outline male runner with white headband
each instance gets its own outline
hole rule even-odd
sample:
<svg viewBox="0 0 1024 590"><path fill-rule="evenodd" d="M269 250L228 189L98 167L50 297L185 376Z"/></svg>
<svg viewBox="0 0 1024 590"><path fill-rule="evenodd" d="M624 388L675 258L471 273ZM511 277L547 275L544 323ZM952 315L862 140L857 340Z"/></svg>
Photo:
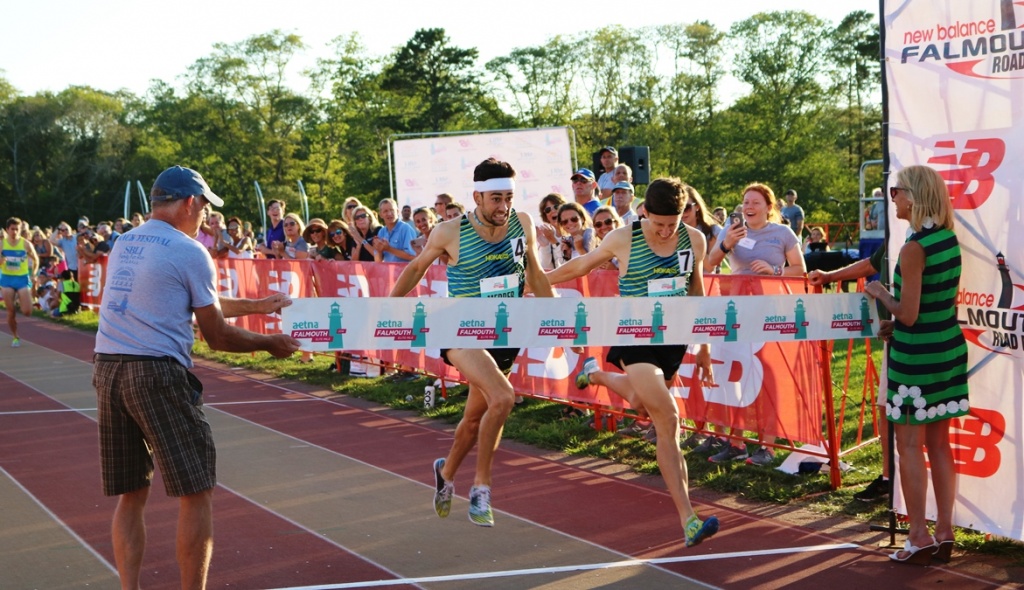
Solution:
<svg viewBox="0 0 1024 590"><path fill-rule="evenodd" d="M475 167L473 197L476 207L458 218L440 223L432 231L422 252L404 269L390 295L403 297L416 286L431 264L442 255L448 255L448 285L450 297L521 297L527 284L536 295L550 297L553 292L536 257L535 232L530 215L513 210L515 172L510 164L490 158ZM479 526L494 526L490 494L492 464L505 421L514 405L515 394L507 376L520 349L493 348L489 349L442 349L443 360L459 370L469 383L469 392L463 418L458 425L453 444L447 456L436 460L433 469L436 488L434 500L435 511L441 518L448 517L454 492L454 477L461 463L479 440L476 471L470 493L469 519ZM502 284L501 290L491 288L496 283Z"/></svg>

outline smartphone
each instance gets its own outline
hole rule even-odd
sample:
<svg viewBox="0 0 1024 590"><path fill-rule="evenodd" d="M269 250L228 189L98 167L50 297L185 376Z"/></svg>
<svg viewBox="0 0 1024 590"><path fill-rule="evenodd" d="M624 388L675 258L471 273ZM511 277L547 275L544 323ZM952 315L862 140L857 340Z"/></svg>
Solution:
<svg viewBox="0 0 1024 590"><path fill-rule="evenodd" d="M745 224L742 215L739 213L732 213L729 217L730 222L730 226L737 224Z"/></svg>

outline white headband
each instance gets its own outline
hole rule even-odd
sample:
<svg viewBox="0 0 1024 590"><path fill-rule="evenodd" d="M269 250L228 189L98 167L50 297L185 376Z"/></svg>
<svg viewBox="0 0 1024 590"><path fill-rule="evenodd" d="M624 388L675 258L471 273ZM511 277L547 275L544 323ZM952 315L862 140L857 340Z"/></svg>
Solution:
<svg viewBox="0 0 1024 590"><path fill-rule="evenodd" d="M514 179L509 177L510 178L494 178L484 181L474 181L474 190L481 193L491 191L498 191L505 190L514 191L515 185Z"/></svg>

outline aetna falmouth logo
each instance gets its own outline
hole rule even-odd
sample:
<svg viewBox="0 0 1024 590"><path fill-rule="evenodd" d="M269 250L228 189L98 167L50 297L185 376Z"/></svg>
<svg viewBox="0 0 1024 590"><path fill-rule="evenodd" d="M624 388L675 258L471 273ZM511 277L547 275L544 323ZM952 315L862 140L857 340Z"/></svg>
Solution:
<svg viewBox="0 0 1024 590"><path fill-rule="evenodd" d="M985 20L938 23L930 27L902 32L901 64L913 60L920 62L937 62L962 75L987 79L1001 79L1024 78L1024 0L1000 0L1000 15L999 22L994 18Z"/></svg>

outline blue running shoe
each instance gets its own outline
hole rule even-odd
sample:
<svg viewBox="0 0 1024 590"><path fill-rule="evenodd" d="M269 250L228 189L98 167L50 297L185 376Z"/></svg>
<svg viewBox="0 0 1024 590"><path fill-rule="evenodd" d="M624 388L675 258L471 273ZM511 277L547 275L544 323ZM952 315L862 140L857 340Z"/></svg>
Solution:
<svg viewBox="0 0 1024 590"><path fill-rule="evenodd" d="M433 469L435 480L435 486L434 505L435 511L439 517L445 518L449 515L454 494L454 483L445 481L441 473L445 462L445 458L438 458L433 465Z"/></svg>
<svg viewBox="0 0 1024 590"><path fill-rule="evenodd" d="M589 375L599 370L596 359L593 357L588 357L584 362L583 367L580 373L578 373L575 379L575 383L578 389L584 389L590 385Z"/></svg>
<svg viewBox="0 0 1024 590"><path fill-rule="evenodd" d="M689 519L685 528L686 546L689 547L695 546L717 533L719 529L719 520L714 516L709 517L704 521L699 520L695 514Z"/></svg>
<svg viewBox="0 0 1024 590"><path fill-rule="evenodd" d="M490 498L491 492L489 486L472 486L470 492L469 520L478 526L491 527L494 525L494 521Z"/></svg>

